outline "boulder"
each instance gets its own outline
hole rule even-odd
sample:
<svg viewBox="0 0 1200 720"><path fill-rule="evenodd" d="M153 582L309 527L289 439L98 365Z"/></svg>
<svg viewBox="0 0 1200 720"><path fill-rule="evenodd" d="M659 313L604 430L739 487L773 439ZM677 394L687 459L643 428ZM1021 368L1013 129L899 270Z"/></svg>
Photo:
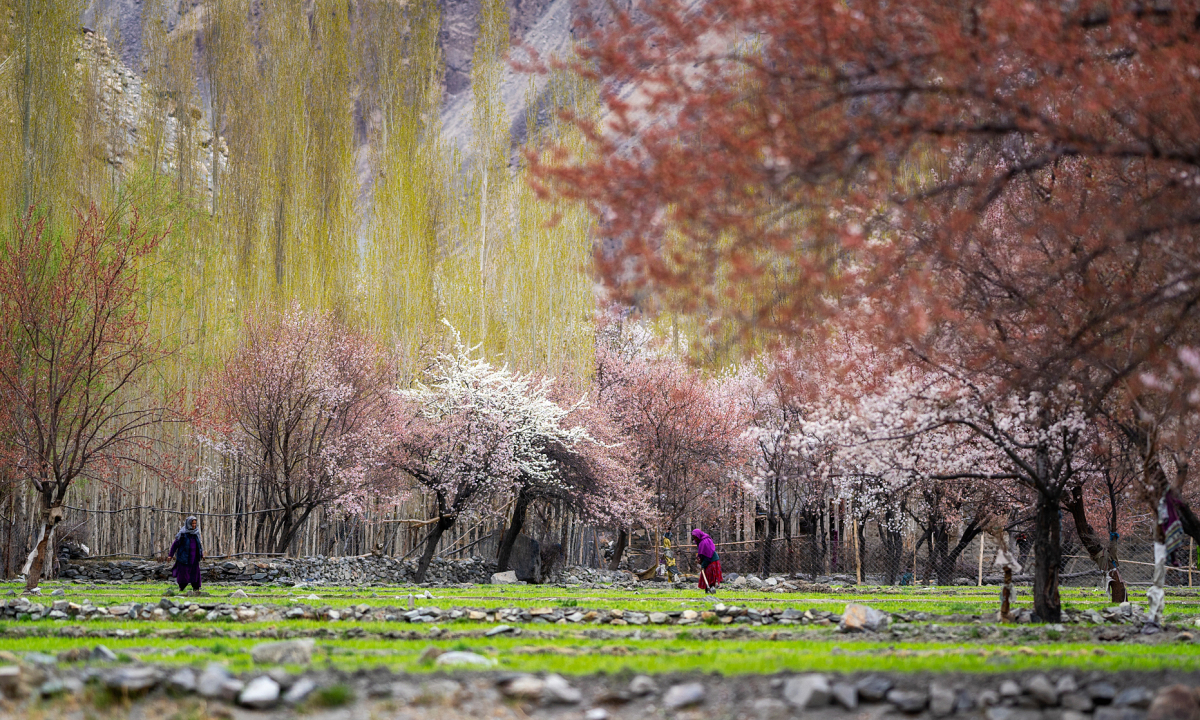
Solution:
<svg viewBox="0 0 1200 720"><path fill-rule="evenodd" d="M1191 688L1181 685L1172 685L1160 689L1151 703L1146 716L1146 720L1200 720L1200 709L1195 692Z"/></svg>
<svg viewBox="0 0 1200 720"><path fill-rule="evenodd" d="M675 710L699 704L704 701L706 694L704 686L696 681L691 683L677 684L668 689L663 699L663 706L668 710Z"/></svg>
<svg viewBox="0 0 1200 720"><path fill-rule="evenodd" d="M490 581L491 584L514 584L520 582L515 571L510 570L500 573L492 573Z"/></svg>
<svg viewBox="0 0 1200 720"><path fill-rule="evenodd" d="M279 684L269 676L264 675L252 679L240 692L237 699L238 703L244 706L259 709L272 707L279 701L281 689Z"/></svg>
<svg viewBox="0 0 1200 720"><path fill-rule="evenodd" d="M832 697L832 690L825 676L820 674L807 674L792 677L785 683L783 693L784 699L794 707L801 710L822 707L829 704Z"/></svg>
<svg viewBox="0 0 1200 720"><path fill-rule="evenodd" d="M868 606L856 603L846 605L839 625L839 629L850 632L861 632L865 631L876 632L887 628L890 618L888 614Z"/></svg>
<svg viewBox="0 0 1200 720"><path fill-rule="evenodd" d="M546 702L554 704L576 704L582 701L583 696L580 690L572 686L561 676L557 674L550 674L545 678L543 690L543 697Z"/></svg>
<svg viewBox="0 0 1200 720"><path fill-rule="evenodd" d="M491 659L473 652L465 651L451 651L442 654L435 660L435 665L439 667L465 667L490 668L495 665L495 661Z"/></svg>
<svg viewBox="0 0 1200 720"><path fill-rule="evenodd" d="M628 688L630 693L636 697L641 697L651 695L657 693L659 689L655 681L650 677L646 675L637 675L631 680Z"/></svg>
<svg viewBox="0 0 1200 720"><path fill-rule="evenodd" d="M314 639L298 639L258 644L251 649L251 655L256 664L294 664L299 665L311 663L315 643Z"/></svg>

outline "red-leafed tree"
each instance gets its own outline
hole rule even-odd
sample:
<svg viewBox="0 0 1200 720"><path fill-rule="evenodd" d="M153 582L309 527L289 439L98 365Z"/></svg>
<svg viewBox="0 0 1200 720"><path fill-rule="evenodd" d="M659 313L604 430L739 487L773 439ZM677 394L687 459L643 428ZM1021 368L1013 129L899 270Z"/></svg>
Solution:
<svg viewBox="0 0 1200 720"><path fill-rule="evenodd" d="M775 0L715 0L697 6L661 0L592 33L577 71L599 81L604 111L599 121L578 120L592 145L577 157L544 153L530 159L544 189L589 204L607 241L599 254L604 277L620 299L709 315L712 324L776 330L791 338L850 309L885 341L908 349L930 368L970 388L972 403L954 422L972 430L1006 457L1014 476L1037 494L1035 608L1044 621L1059 619L1057 516L1064 496L1074 484L1081 425L1096 417L1118 387L1196 323L1200 289L1200 194L1200 14L1194 2L1150 7L1094 2L1039 6L997 1L920 0L900 6L883 0L820 0L798 4ZM1021 407L1026 428L998 427L989 419L996 406Z"/></svg>
<svg viewBox="0 0 1200 720"><path fill-rule="evenodd" d="M247 469L254 482L260 512L256 514L255 544L279 553L285 552L314 509L331 503L356 513L374 493L380 463L391 443L390 424L395 369L390 355L370 339L348 329L330 315L307 312L295 305L281 313L265 310L246 319L242 344L206 384L198 427L203 439Z"/></svg>
<svg viewBox="0 0 1200 720"><path fill-rule="evenodd" d="M74 233L55 232L30 212L5 236L0 255L0 435L7 444L2 457L14 476L28 481L40 499L41 528L26 569L28 588L38 585L53 528L63 517L62 506L73 483L81 477L115 482L116 472L123 466L138 465L158 472L167 466L155 448L153 427L164 421L181 419L170 402L154 394L150 372L169 350L149 332L145 311L147 304L138 278L141 265L157 246L161 237L145 232L135 214L125 226L106 222L94 208L78 216Z"/></svg>

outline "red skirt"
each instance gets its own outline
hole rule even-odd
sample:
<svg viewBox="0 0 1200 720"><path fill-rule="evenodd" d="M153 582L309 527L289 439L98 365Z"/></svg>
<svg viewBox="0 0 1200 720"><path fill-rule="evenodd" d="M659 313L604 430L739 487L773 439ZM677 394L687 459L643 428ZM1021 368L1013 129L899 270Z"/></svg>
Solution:
<svg viewBox="0 0 1200 720"><path fill-rule="evenodd" d="M715 587L721 583L723 579L720 562L721 561L717 560L710 563L706 568L701 571L698 583L698 587L703 590L711 587Z"/></svg>

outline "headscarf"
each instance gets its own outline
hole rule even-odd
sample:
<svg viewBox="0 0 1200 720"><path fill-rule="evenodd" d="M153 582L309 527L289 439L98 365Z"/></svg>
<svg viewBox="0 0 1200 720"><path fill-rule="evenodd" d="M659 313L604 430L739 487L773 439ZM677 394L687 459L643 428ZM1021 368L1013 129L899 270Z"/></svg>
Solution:
<svg viewBox="0 0 1200 720"><path fill-rule="evenodd" d="M697 554L702 557L708 558L716 555L715 543L710 536L699 529L692 530L692 536L697 545Z"/></svg>
<svg viewBox="0 0 1200 720"><path fill-rule="evenodd" d="M198 525L198 518L193 515L186 518L182 526L175 537L177 541L188 535L194 536L201 551L204 551L200 537ZM196 520L196 528L190 527L192 520Z"/></svg>

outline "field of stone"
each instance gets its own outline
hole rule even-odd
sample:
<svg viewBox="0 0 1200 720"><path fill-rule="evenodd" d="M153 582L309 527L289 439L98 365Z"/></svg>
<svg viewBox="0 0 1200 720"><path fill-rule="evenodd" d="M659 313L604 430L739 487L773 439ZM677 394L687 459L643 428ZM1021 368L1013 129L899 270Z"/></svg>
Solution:
<svg viewBox="0 0 1200 720"><path fill-rule="evenodd" d="M993 720L1139 720L1159 712L1150 707L1159 689L1177 682L1200 686L1200 594L1186 588L1170 588L1165 626L1144 625L1137 602L1115 607L1095 588L1063 588L1064 619L1061 624L996 623L998 599L995 587L858 587L791 580L760 588L730 587L713 598L690 586L616 580L552 585L485 585L443 582L419 586L274 582L208 584L201 596L185 596L163 582L88 581L45 582L39 596L22 596L17 584L0 584L0 709L36 717L124 717L135 709L145 717L198 718L259 714L359 717L518 717L536 715L591 718L665 716L764 717L861 712L923 716L980 716ZM1029 605L1028 589L1018 589L1017 609Z"/></svg>

